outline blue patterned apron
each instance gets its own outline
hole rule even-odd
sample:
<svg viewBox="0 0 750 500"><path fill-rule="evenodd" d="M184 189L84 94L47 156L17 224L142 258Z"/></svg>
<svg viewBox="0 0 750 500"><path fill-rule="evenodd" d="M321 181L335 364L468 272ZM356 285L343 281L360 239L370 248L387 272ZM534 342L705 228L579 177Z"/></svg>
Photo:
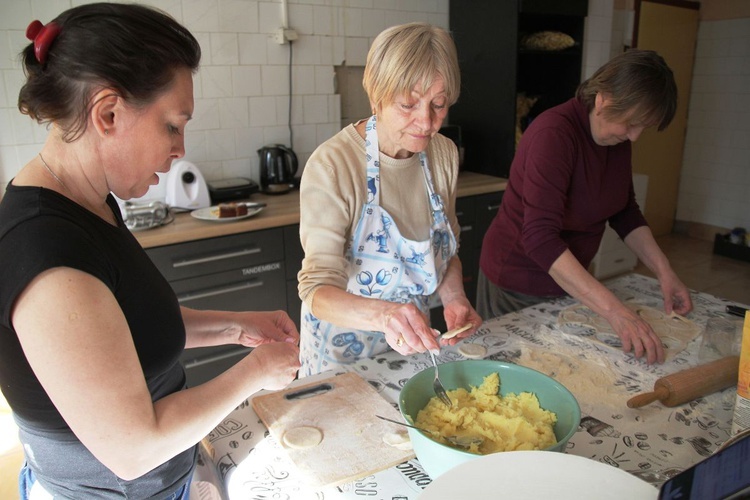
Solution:
<svg viewBox="0 0 750 500"><path fill-rule="evenodd" d="M347 286L347 293L399 303L413 303L429 317L428 297L435 292L447 269L450 260L456 253L457 244L445 212L441 197L435 192L426 154L420 151L419 157L431 206L432 220L429 240L415 241L402 236L389 213L379 205L380 170L376 119L374 115L367 121L365 134L366 150L368 203L363 206L360 218L347 246L346 257L350 264L351 272ZM306 376L329 370L334 370L340 365L353 363L361 358L373 357L390 349L383 333L378 331L365 331L342 328L316 318L304 303L302 304L300 354L302 365L299 376Z"/></svg>

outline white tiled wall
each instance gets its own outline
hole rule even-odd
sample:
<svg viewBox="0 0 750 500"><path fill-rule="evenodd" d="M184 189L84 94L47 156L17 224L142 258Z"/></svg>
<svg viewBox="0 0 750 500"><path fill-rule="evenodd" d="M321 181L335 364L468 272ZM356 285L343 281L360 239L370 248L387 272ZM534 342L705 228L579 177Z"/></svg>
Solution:
<svg viewBox="0 0 750 500"><path fill-rule="evenodd" d="M238 176L259 179L257 148L270 143L289 144L289 45L275 43L272 34L282 23L282 0L151 0L143 2L166 11L189 28L200 42L203 54L201 68L195 78L195 112L186 134L186 159L195 163L208 180ZM293 46L291 120L294 147L302 166L315 147L339 131L340 103L334 88L334 65L363 65L373 38L386 27L410 21L425 21L448 29L448 0L288 0L289 26L300 34ZM23 33L32 19L48 22L65 9L85 2L78 0L0 0L0 186L5 186L21 167L38 152L46 136L46 130L18 112L15 103L24 78L16 56L27 42Z"/></svg>
<svg viewBox="0 0 750 500"><path fill-rule="evenodd" d="M582 70L581 80L584 80L592 75L596 70L610 59L610 53L612 44L614 4L613 0L589 0L588 15L585 22Z"/></svg>
<svg viewBox="0 0 750 500"><path fill-rule="evenodd" d="M633 34L635 14L633 10L626 10L616 9L613 11L612 26L611 45L610 50L610 58L615 56L632 46L633 42Z"/></svg>
<svg viewBox="0 0 750 500"><path fill-rule="evenodd" d="M750 230L750 17L728 20L702 21L699 28L689 110L685 151L682 170L676 219L726 228L743 227Z"/></svg>
<svg viewBox="0 0 750 500"><path fill-rule="evenodd" d="M288 45L278 45L271 35L281 24L281 0L151 0L151 4L169 12L194 32L204 52L201 70L195 77L196 111L187 133L187 159L197 164L208 180L243 175L258 180L257 149L266 143L289 143L289 115ZM688 123L688 133L676 219L724 227L750 226L750 19L701 22ZM363 66L370 42L384 27L405 22L421 20L448 28L448 0L288 0L289 25L301 34L293 46L292 101L293 148L298 152L302 165L315 147L338 131L341 105L334 88L334 65ZM0 0L0 186L4 186L26 162L38 152L47 132L17 111L16 100L23 78L16 56L26 42L23 32L30 20L37 18L46 23L63 10L81 2L77 0ZM586 21L582 78L586 78L630 40L633 13L613 10L613 0L589 0L589 16Z"/></svg>

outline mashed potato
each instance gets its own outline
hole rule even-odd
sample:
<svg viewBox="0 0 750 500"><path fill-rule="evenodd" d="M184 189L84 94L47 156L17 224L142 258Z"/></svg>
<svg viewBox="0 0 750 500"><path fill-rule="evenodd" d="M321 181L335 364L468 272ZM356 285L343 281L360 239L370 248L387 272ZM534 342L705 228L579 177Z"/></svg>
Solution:
<svg viewBox="0 0 750 500"><path fill-rule="evenodd" d="M447 392L454 404L450 409L436 397L432 398L426 407L417 414L416 426L437 433L441 436L480 437L484 440L480 445L472 444L468 451L480 454L519 450L541 450L558 443L552 428L558 419L553 412L542 409L536 396L527 392L516 394L499 395L500 379L498 372L486 376L480 387L472 387L470 392L462 388ZM439 441L448 444L444 439L440 437Z"/></svg>

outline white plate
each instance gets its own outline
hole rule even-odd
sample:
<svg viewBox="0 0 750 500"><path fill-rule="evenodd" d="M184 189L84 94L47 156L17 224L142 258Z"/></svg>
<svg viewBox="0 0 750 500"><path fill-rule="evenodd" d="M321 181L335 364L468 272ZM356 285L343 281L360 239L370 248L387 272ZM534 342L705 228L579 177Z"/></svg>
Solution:
<svg viewBox="0 0 750 500"><path fill-rule="evenodd" d="M218 216L219 212L219 206L213 206L196 210L190 212L191 216L197 219L202 220L218 222L229 222L244 219L255 215L262 211L264 207L248 207L248 213L243 215L234 217L225 217L221 218Z"/></svg>
<svg viewBox="0 0 750 500"><path fill-rule="evenodd" d="M543 451L515 451L490 454L458 466L439 476L419 495L419 500L430 500L504 498L518 500L552 498L556 500L607 499L612 500L656 500L659 492L655 487L623 470L591 459L563 453Z"/></svg>

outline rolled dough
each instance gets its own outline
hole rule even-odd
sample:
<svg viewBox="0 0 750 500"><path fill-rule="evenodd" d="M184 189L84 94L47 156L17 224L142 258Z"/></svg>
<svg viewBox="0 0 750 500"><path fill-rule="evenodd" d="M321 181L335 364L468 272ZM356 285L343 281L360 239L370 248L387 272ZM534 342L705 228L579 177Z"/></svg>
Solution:
<svg viewBox="0 0 750 500"><path fill-rule="evenodd" d="M396 448L400 450L408 450L412 449L412 445L407 432L390 432L385 434L382 439L384 443L388 445Z"/></svg>
<svg viewBox="0 0 750 500"><path fill-rule="evenodd" d="M322 441L323 437L322 431L316 427L308 426L300 426L287 430L283 437L284 444L292 448L299 449L304 449L316 446Z"/></svg>
<svg viewBox="0 0 750 500"><path fill-rule="evenodd" d="M667 315L662 311L645 305L632 302L623 303L647 322L662 341L667 359L670 359L686 348L688 343L696 338L701 333L702 328L689 319L674 313ZM572 334L586 336L595 341L617 348L622 348L621 341L607 321L587 307L581 304L577 304L562 310L558 316L557 322L563 332Z"/></svg>
<svg viewBox="0 0 750 500"><path fill-rule="evenodd" d="M470 323L463 326L449 331L443 334L441 338L444 339L450 339L467 330L471 328L472 324Z"/></svg>

